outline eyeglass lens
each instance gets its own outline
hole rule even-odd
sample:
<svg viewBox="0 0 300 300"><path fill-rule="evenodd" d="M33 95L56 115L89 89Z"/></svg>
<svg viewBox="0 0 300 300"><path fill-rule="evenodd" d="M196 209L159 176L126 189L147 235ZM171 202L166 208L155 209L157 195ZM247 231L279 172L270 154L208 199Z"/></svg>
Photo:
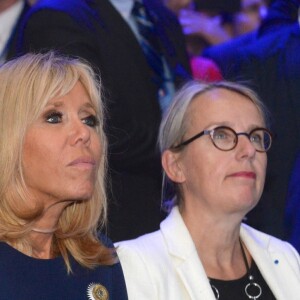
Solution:
<svg viewBox="0 0 300 300"><path fill-rule="evenodd" d="M233 149L237 144L239 135L246 135L256 150L260 152L264 152L268 150L271 146L272 138L269 132L265 129L261 128L255 129L248 134L246 133L236 133L233 129L225 127L218 127L211 131L210 130L210 135L215 146L221 150L225 150L225 151Z"/></svg>

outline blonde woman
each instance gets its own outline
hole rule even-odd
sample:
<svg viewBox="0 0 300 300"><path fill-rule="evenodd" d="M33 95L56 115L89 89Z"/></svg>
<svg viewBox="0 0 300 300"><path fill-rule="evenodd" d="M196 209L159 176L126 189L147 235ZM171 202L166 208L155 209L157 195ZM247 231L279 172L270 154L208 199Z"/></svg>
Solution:
<svg viewBox="0 0 300 300"><path fill-rule="evenodd" d="M106 169L106 138L103 131L103 110L100 94L100 86L90 67L76 59L65 58L51 52L44 54L29 54L6 63L0 69L0 166L1 170L0 185L0 271L1 282L0 293L2 299L127 299L123 274L112 244L105 236L97 234L97 228L105 225L106 217L105 173Z"/></svg>

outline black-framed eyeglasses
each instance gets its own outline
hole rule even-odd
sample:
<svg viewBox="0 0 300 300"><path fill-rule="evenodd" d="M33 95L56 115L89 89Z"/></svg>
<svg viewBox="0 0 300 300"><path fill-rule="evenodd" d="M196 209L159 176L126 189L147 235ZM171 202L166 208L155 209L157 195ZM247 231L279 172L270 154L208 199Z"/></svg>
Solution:
<svg viewBox="0 0 300 300"><path fill-rule="evenodd" d="M225 126L221 126L215 128L211 130L205 130L199 133L185 141L171 148L172 149L179 149L189 144L204 135L209 135L214 146L220 150L225 151L229 151L235 148L238 142L238 136L243 135L247 137L254 147L258 152L267 152L271 148L272 142L272 133L268 129L264 128L255 128L248 133L244 132L238 132L240 133L235 132L232 128Z"/></svg>

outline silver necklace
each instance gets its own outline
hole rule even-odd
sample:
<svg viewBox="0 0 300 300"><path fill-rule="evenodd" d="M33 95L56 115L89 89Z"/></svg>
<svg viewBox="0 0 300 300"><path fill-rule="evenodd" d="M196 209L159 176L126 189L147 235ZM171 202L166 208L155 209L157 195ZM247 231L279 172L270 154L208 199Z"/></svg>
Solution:
<svg viewBox="0 0 300 300"><path fill-rule="evenodd" d="M32 228L31 231L44 234L51 234L55 232L58 228L59 227L55 227L55 228L44 229L38 228Z"/></svg>
<svg viewBox="0 0 300 300"><path fill-rule="evenodd" d="M242 243L241 240L239 240L242 252L243 259L245 264L249 281L250 282L246 285L244 290L246 295L249 299L255 300L260 298L262 294L262 289L260 285L256 282L254 281L254 277L250 272L250 268L247 260L245 251ZM220 294L218 289L212 284L210 283L212 289L216 299L217 300L220 298Z"/></svg>

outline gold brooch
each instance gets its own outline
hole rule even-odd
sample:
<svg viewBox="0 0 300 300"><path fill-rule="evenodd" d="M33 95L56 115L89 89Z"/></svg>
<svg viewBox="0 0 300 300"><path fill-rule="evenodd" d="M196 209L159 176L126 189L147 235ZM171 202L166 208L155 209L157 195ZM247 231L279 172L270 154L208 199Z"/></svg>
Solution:
<svg viewBox="0 0 300 300"><path fill-rule="evenodd" d="M90 283L87 290L88 298L90 300L109 300L109 294L107 290L103 285L94 283Z"/></svg>

